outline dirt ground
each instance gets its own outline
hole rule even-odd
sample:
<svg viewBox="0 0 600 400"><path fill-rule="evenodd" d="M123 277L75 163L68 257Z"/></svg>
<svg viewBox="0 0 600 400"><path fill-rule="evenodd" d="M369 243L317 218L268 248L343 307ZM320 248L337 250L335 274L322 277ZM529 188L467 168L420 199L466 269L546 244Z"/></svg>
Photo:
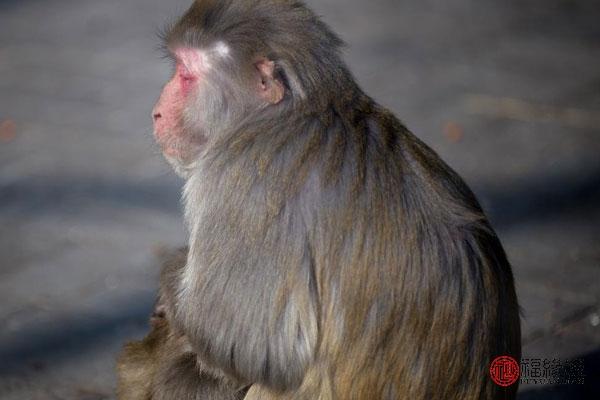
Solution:
<svg viewBox="0 0 600 400"><path fill-rule="evenodd" d="M0 0L0 321L0 399L112 399L115 381L114 358L123 341L142 336L155 294L159 251L185 243L179 196L181 184L161 158L152 142L150 110L170 69L156 49L158 29L185 9L189 0ZM590 0L315 0L310 2L348 43L346 59L365 90L393 111L467 180L480 198L504 244L514 268L523 316L524 357L539 359L584 359L586 385L522 385L520 399L600 399L600 16L600 3Z"/></svg>

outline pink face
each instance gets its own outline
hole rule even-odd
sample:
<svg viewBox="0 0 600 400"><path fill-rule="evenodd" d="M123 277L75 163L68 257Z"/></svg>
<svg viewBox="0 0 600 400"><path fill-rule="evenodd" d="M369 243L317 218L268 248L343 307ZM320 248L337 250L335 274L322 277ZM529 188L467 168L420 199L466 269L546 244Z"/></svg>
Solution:
<svg viewBox="0 0 600 400"><path fill-rule="evenodd" d="M202 145L205 139L198 134L194 135L187 132L183 122L184 111L197 95L208 67L207 61L199 50L182 48L175 51L176 63L175 73L163 88L161 95L152 112L155 138L166 156L182 161L187 161L195 155Z"/></svg>
<svg viewBox="0 0 600 400"><path fill-rule="evenodd" d="M176 62L176 68L174 74L164 87L160 97L153 110L154 131L155 137L163 152L170 159L185 163L192 161L204 144L207 138L202 135L201 116L203 110L194 110L193 107L198 107L198 96L202 96L203 85L207 78L207 73L211 67L211 63L219 58L230 58L229 49L226 44L219 42L212 48L205 50L190 48L178 48L173 52ZM274 76L275 63L263 57L257 59L254 64L255 73L250 84L256 92L256 100L264 104L277 104L283 99L285 91L284 86L280 80ZM190 111L190 117L195 119L192 126L184 126L184 116L186 111Z"/></svg>

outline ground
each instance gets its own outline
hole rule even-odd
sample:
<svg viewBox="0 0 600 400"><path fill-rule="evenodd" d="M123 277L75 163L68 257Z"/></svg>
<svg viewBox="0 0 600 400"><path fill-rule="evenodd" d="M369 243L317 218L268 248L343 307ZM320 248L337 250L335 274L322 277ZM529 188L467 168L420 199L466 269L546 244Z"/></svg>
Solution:
<svg viewBox="0 0 600 400"><path fill-rule="evenodd" d="M158 252L186 242L178 194L182 184L161 158L152 142L150 110L170 69L157 50L159 28L184 10L189 0L0 0L0 320L0 399L114 399L114 358L123 341L143 335L156 290ZM398 116L467 180L480 198L502 240L514 268L523 317L524 357L533 358L584 359L586 386L522 386L520 399L598 399L600 371L600 18L598 2L579 0L318 0L310 2L347 42L346 59L364 89Z"/></svg>

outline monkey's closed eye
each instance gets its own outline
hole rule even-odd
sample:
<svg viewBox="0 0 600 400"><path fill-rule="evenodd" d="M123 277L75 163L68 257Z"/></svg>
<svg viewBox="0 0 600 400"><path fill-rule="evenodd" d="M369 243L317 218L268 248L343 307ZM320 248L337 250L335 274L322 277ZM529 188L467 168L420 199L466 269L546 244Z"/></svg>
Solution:
<svg viewBox="0 0 600 400"><path fill-rule="evenodd" d="M188 83L192 82L196 79L196 75L189 70L183 63L179 62L176 68L176 72L178 76L184 83Z"/></svg>
<svg viewBox="0 0 600 400"><path fill-rule="evenodd" d="M188 73L182 73L179 75L181 79L185 82L191 82L195 80L197 78L193 75Z"/></svg>

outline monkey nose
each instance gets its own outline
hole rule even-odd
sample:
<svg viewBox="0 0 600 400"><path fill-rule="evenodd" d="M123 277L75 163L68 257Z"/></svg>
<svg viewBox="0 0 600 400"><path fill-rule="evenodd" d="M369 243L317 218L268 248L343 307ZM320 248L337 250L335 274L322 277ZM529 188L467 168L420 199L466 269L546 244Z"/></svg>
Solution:
<svg viewBox="0 0 600 400"><path fill-rule="evenodd" d="M163 117L162 116L159 112L155 112L154 114L153 112L153 119L155 122L159 120L159 119Z"/></svg>

